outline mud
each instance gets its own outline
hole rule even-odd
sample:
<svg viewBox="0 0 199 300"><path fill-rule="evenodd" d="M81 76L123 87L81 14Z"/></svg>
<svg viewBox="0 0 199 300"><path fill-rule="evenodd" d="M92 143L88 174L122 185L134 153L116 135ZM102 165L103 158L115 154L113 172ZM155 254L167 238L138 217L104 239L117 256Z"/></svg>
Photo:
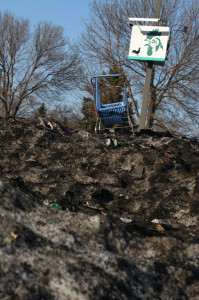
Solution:
<svg viewBox="0 0 199 300"><path fill-rule="evenodd" d="M113 137L110 133L104 132L98 135L81 130L73 132L68 131L58 123L52 123L53 127L47 126L39 120L13 119L6 120L0 119L0 218L1 222L0 233L0 299L64 299L119 299L199 299L199 245L198 222L199 203L198 199L199 187L199 144L197 139L176 138L169 134L146 131L133 135L127 130L116 132L114 137L119 142L117 147L106 145L106 139ZM58 203L61 209L49 207L49 203Z"/></svg>

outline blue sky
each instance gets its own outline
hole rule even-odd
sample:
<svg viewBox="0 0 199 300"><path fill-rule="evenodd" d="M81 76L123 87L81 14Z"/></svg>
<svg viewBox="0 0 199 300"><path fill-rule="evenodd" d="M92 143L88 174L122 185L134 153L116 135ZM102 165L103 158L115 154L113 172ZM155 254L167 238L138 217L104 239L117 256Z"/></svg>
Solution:
<svg viewBox="0 0 199 300"><path fill-rule="evenodd" d="M89 3L93 1L90 0L6 0L1 2L0 9L1 13L8 9L11 12L17 17L21 17L28 18L32 26L36 25L40 21L52 21L53 25L58 25L64 27L64 35L69 38L71 42L76 41L81 34L82 30L82 20L89 17Z"/></svg>
<svg viewBox="0 0 199 300"><path fill-rule="evenodd" d="M83 30L82 27L83 19L89 19L89 4L93 0L5 0L1 1L0 10L2 12L8 10L16 16L18 17L29 18L31 27L38 24L38 22L43 21L51 21L53 25L63 26L64 30L64 36L69 38L70 43L77 42L80 37ZM73 103L77 103L77 109L81 102L82 98L78 91L71 91L70 96L66 94L67 104Z"/></svg>

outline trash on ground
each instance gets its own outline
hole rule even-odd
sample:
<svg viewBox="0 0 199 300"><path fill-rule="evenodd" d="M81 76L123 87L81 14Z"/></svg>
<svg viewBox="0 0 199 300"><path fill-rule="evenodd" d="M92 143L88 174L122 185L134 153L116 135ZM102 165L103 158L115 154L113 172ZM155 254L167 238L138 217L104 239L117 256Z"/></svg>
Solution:
<svg viewBox="0 0 199 300"><path fill-rule="evenodd" d="M117 147L118 146L118 142L117 139L113 138L112 139L114 147Z"/></svg>
<svg viewBox="0 0 199 300"><path fill-rule="evenodd" d="M109 138L110 139L106 139L106 146L110 146L111 144L111 139Z"/></svg>
<svg viewBox="0 0 199 300"><path fill-rule="evenodd" d="M132 219L126 218L120 218L121 221L127 223L133 222L132 221Z"/></svg>
<svg viewBox="0 0 199 300"><path fill-rule="evenodd" d="M165 229L161 224L157 224L156 226L156 230L159 232L163 233L165 230Z"/></svg>
<svg viewBox="0 0 199 300"><path fill-rule="evenodd" d="M5 243L10 244L12 243L12 239L8 237L5 237L4 240Z"/></svg>
<svg viewBox="0 0 199 300"><path fill-rule="evenodd" d="M44 205L48 206L49 205L49 201L48 200L44 200L43 203Z"/></svg>
<svg viewBox="0 0 199 300"><path fill-rule="evenodd" d="M10 232L10 235L16 240L18 237L18 235L13 232Z"/></svg>
<svg viewBox="0 0 199 300"><path fill-rule="evenodd" d="M105 216L107 215L105 212L101 211L101 214Z"/></svg>
<svg viewBox="0 0 199 300"><path fill-rule="evenodd" d="M102 215L106 215L106 213L102 211L102 208L99 208L95 206L89 204L88 200L85 205L84 206L84 207L95 210L99 211Z"/></svg>
<svg viewBox="0 0 199 300"><path fill-rule="evenodd" d="M52 131L54 128L51 122L43 118L39 117L40 123L45 129L50 130Z"/></svg>
<svg viewBox="0 0 199 300"><path fill-rule="evenodd" d="M164 153L165 155L170 157L173 158L175 157L169 153L165 152Z"/></svg>
<svg viewBox="0 0 199 300"><path fill-rule="evenodd" d="M49 203L49 207L54 207L58 209L59 210L61 210L61 208L59 204L55 203L51 203L50 205Z"/></svg>
<svg viewBox="0 0 199 300"><path fill-rule="evenodd" d="M118 142L117 139L113 138L109 138L107 139L106 140L106 146L110 147L109 146L117 147L118 146Z"/></svg>
<svg viewBox="0 0 199 300"><path fill-rule="evenodd" d="M155 224L170 224L170 221L165 219L153 219L151 222Z"/></svg>
<svg viewBox="0 0 199 300"><path fill-rule="evenodd" d="M191 233L188 234L192 236L195 237L195 234Z"/></svg>

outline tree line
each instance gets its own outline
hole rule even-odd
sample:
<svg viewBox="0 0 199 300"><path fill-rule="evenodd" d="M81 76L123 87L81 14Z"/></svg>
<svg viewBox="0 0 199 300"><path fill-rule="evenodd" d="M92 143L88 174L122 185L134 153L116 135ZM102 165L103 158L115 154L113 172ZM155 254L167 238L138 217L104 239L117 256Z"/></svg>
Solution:
<svg viewBox="0 0 199 300"><path fill-rule="evenodd" d="M155 5L155 0L112 0L103 2L95 0L90 3L90 19L85 22L81 41L76 45L71 45L64 36L63 28L44 22L38 24L32 34L30 31L29 20L18 18L8 12L0 13L0 96L1 117L14 117L26 112L36 104L55 99L61 99L65 93L75 87L80 89L85 95L82 100L82 115L81 126L92 128L95 118L94 106L91 87L89 83L91 75L114 72L124 76L128 89L128 97L132 107L132 117L135 122L139 123L147 63L128 60L128 54L131 31L128 21L128 17L153 17ZM187 134L199 128L199 77L198 73L199 65L199 0L182 1L178 0L162 0L159 26L170 26L170 45L168 50L166 64L162 67L157 65L153 67L147 117L146 128L162 128L181 134ZM114 85L113 81L110 85Z"/></svg>

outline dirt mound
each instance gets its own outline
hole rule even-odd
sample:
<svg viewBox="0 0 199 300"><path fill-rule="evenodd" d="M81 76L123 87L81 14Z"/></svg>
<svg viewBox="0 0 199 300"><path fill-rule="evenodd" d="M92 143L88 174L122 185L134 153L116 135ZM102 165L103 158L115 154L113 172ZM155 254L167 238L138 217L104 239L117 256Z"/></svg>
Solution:
<svg viewBox="0 0 199 300"><path fill-rule="evenodd" d="M198 219L199 203L198 199L199 185L199 142L195 139L177 138L167 134L144 131L135 135L128 132L104 133L97 135L82 131L71 133L57 123L49 123L44 120L6 120L0 119L0 216L1 220L0 235L0 299L142 299L199 299L199 250ZM108 146L107 139L117 139L117 144L112 143Z"/></svg>

